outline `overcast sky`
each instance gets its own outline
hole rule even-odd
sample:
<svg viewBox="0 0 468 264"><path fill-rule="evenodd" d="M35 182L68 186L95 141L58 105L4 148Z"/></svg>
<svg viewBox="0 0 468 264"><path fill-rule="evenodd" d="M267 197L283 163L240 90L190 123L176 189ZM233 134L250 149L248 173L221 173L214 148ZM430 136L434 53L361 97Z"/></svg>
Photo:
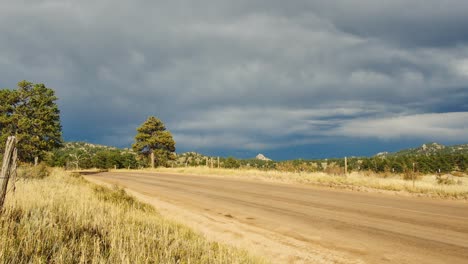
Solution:
<svg viewBox="0 0 468 264"><path fill-rule="evenodd" d="M58 95L65 141L77 140L123 147L130 146L136 133L135 128L152 114L162 119L175 138L178 152L195 151L211 155L235 156L245 158L261 153L275 159L310 158L351 155L371 155L381 151L393 151L431 141L447 144L468 143L468 0L337 0L333 1L295 0L173 0L169 1L151 0L0 0L0 88L15 88L17 82L24 79L53 88Z"/></svg>

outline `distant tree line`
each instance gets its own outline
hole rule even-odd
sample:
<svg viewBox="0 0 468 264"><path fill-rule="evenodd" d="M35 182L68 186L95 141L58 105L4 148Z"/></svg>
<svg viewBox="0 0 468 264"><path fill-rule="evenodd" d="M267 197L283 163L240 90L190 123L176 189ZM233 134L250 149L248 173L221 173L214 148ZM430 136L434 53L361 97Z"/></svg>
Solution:
<svg viewBox="0 0 468 264"><path fill-rule="evenodd" d="M357 157L347 158L348 171L370 171L378 173L388 172L395 173L403 173L414 169L416 172L425 173L448 173L454 171L468 172L468 154L434 154L432 155L416 155L394 156ZM314 172L318 171L331 172L336 172L338 168L344 169L344 158L339 159L307 160L301 160L283 161L275 163L274 169L286 171L296 171Z"/></svg>
<svg viewBox="0 0 468 264"><path fill-rule="evenodd" d="M65 167L71 169L78 169L101 168L99 169L122 168L134 169L145 166L138 160L136 154L128 150L126 150L90 144L82 142L76 142L72 143L66 143L63 148L56 149L50 152L46 159L46 161L49 166L60 167Z"/></svg>
<svg viewBox="0 0 468 264"><path fill-rule="evenodd" d="M352 159L351 166L351 170L370 170L376 172L393 172L402 173L408 170L412 170L414 165L415 171L423 173L437 173L435 172L447 173L453 171L460 171L464 172L468 170L468 154L434 154L430 155L421 155L399 156L376 157L361 159L363 161L358 163L359 159Z"/></svg>
<svg viewBox="0 0 468 264"><path fill-rule="evenodd" d="M67 143L61 148L55 149L49 152L46 160L48 165L76 169L86 169L93 168L108 169L115 168L120 169L124 168L131 169L160 166L172 166L175 159L175 142L171 134L165 127L164 123L159 119L151 115L138 129L132 149L121 149L82 142L73 142Z"/></svg>
<svg viewBox="0 0 468 264"><path fill-rule="evenodd" d="M363 157L352 157L347 159L348 172L359 171L369 171L379 173L403 173L413 170L413 163L415 172L424 173L446 173L454 171L468 172L468 154L460 153L451 154L449 153L438 153L440 154L422 155L410 155ZM291 172L325 172L335 174L344 173L344 158L309 160L300 159L284 161L267 161L255 159L238 159L231 157L226 158L220 157L220 168L252 168L264 170L275 170ZM176 167L191 166L211 166L210 161L212 157L207 157L197 153L184 153L178 157L174 163ZM217 165L217 158L215 158L215 168Z"/></svg>

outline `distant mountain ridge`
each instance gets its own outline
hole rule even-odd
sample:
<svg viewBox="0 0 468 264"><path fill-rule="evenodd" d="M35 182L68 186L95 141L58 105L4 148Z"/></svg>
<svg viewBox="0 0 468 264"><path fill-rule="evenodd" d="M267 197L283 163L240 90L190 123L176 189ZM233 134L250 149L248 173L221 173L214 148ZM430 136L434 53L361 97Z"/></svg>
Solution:
<svg viewBox="0 0 468 264"><path fill-rule="evenodd" d="M126 148L118 148L116 147L97 144L90 143L86 142L65 142L62 147L61 149L67 151L74 151L80 150L89 153L95 153L101 151L118 151L121 153L134 153L132 149Z"/></svg>
<svg viewBox="0 0 468 264"><path fill-rule="evenodd" d="M97 144L95 144L84 142L67 142L63 144L63 148L68 149L77 149L75 148L82 149L101 149L114 150L119 148L114 147Z"/></svg>
<svg viewBox="0 0 468 264"><path fill-rule="evenodd" d="M426 143L418 147L401 150L393 153L383 152L377 154L374 156L405 156L420 155L424 155L449 154L468 154L468 144L463 144L448 146L434 142L430 143Z"/></svg>

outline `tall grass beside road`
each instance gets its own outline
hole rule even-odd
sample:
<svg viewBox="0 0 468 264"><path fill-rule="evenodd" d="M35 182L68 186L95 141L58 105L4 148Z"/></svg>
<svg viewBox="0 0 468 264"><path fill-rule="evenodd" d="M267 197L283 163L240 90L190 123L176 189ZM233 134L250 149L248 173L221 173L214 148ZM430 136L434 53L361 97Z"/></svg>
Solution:
<svg viewBox="0 0 468 264"><path fill-rule="evenodd" d="M207 240L187 227L161 217L153 207L137 201L120 189L110 189L89 183L80 176L71 176L59 169L53 169L49 176L42 179L36 178L19 181L16 185L16 192L8 194L4 212L0 216L0 263L7 263L263 263L263 260L251 256L244 251Z"/></svg>

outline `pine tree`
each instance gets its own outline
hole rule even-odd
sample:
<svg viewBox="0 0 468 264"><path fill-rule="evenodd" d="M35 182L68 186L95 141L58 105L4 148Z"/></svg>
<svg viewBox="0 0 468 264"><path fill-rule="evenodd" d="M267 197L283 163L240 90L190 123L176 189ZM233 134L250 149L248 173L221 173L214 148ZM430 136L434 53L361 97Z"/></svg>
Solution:
<svg viewBox="0 0 468 264"><path fill-rule="evenodd" d="M175 142L173 139L172 135L165 127L162 121L155 117L151 115L137 130L137 134L135 137L135 142L132 146L133 150L141 155L146 157L150 156L150 162L153 169L155 166L155 162L157 162L157 165L166 165L168 160L172 160L175 159Z"/></svg>
<svg viewBox="0 0 468 264"><path fill-rule="evenodd" d="M29 162L44 157L45 153L60 146L62 142L62 137L60 119L60 112L56 103L57 98L54 91L43 84L35 84L25 81L20 81L16 90L9 90L5 89L0 91L0 148L3 149L6 138L11 135L16 135L18 142L18 156L21 161Z"/></svg>

